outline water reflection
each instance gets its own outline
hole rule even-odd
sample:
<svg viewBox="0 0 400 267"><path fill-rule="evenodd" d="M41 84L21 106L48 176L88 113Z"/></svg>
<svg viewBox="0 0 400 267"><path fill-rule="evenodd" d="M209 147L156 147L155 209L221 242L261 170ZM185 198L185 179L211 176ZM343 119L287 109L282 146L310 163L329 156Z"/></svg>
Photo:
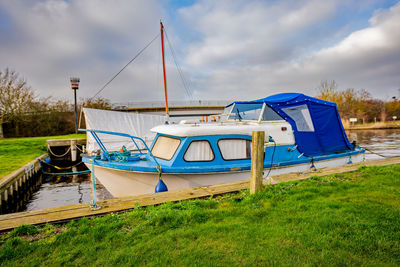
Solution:
<svg viewBox="0 0 400 267"><path fill-rule="evenodd" d="M59 176L47 175L43 174L43 182L39 190L33 194L30 201L26 205L26 211L38 209L49 208L73 204L84 203L89 203L92 199L92 187L90 174L66 176ZM98 200L104 200L112 198L112 195L96 180L95 186L96 188L96 196ZM76 167L67 169L58 170L53 168L45 171L50 172L75 172L85 170L87 170L83 163Z"/></svg>
<svg viewBox="0 0 400 267"><path fill-rule="evenodd" d="M365 148L378 154L389 157L394 156L400 156L400 129L390 129L386 130L355 130L347 132L350 141L355 140L360 146ZM366 160L378 159L383 158L368 151L366 153Z"/></svg>
<svg viewBox="0 0 400 267"><path fill-rule="evenodd" d="M56 183L43 183L39 190L33 194L32 198L27 205L26 210L30 210L48 208L55 207L72 204L82 203L90 201L90 182L87 180L80 183L68 183L64 182Z"/></svg>

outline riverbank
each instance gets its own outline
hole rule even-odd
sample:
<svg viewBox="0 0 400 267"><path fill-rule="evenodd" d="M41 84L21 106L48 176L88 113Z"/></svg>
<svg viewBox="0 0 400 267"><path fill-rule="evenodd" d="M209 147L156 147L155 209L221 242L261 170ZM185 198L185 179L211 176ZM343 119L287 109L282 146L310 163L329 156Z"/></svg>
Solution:
<svg viewBox="0 0 400 267"><path fill-rule="evenodd" d="M342 121L344 129L347 130L365 130L384 129L400 129L400 121L394 121L380 122L373 123L353 124L349 123L351 122L346 121Z"/></svg>
<svg viewBox="0 0 400 267"><path fill-rule="evenodd" d="M137 207L129 212L73 221L67 224L38 226L22 226L0 236L0 264L5 265L105 265L268 265L366 265L400 265L400 250L398 243L400 236L400 178L400 165L362 167L355 172L313 178L302 181L287 182L267 187L255 195L249 195L248 190L201 200L184 201L143 208Z"/></svg>
<svg viewBox="0 0 400 267"><path fill-rule="evenodd" d="M37 157L47 152L46 147L46 139L56 139L79 138L83 138L87 135L83 134L70 134L70 135L38 137L14 138L6 138L0 139L0 178L19 168Z"/></svg>

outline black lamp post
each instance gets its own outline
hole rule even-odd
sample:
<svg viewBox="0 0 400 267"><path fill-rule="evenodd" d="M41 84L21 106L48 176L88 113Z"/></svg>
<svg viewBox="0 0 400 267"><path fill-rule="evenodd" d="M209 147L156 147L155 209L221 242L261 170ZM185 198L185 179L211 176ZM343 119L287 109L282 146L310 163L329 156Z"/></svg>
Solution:
<svg viewBox="0 0 400 267"><path fill-rule="evenodd" d="M77 109L77 96L76 92L79 88L79 85L80 79L76 77L72 77L70 78L71 86L72 90L74 90L74 98L75 116L75 132L77 135L78 131L78 126Z"/></svg>

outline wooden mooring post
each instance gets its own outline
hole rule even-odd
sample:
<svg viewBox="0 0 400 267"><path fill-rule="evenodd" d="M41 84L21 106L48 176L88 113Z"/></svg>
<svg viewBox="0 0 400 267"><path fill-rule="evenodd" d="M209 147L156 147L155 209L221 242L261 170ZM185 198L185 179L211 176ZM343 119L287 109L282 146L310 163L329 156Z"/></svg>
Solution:
<svg viewBox="0 0 400 267"><path fill-rule="evenodd" d="M250 193L253 194L257 192L262 186L263 174L264 149L264 141L265 135L264 131L252 131L252 145L251 164L250 187Z"/></svg>

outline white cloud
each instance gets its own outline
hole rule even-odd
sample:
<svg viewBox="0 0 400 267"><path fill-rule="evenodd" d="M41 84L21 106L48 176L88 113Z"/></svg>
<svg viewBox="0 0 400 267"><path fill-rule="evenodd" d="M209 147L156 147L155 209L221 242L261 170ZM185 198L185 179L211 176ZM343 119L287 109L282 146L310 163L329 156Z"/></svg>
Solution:
<svg viewBox="0 0 400 267"><path fill-rule="evenodd" d="M236 1L222 0L199 0L193 5L174 11L162 8L169 2L153 0L121 0L111 1L89 0L9 0L0 2L1 14L7 14L7 28L0 24L0 70L9 67L21 73L41 96L71 97L68 78L72 76L81 76L80 96L90 97L158 33L160 18L170 18L179 25L165 24L173 42L184 72L190 79L195 98L204 99L254 99L278 92L298 91L314 95L316 87L322 79L335 79L343 90L348 87L365 88L378 97L392 96L400 86L400 3L389 9L377 10L363 29L348 33L353 22L350 16L340 16L344 9L354 9L355 15L375 5L375 0L358 2L306 0L302 1L290 0L276 1L240 0ZM122 101L163 100L159 44L158 39L151 47L119 76L101 95L117 102ZM185 93L171 57L167 66L170 99L181 99Z"/></svg>
<svg viewBox="0 0 400 267"><path fill-rule="evenodd" d="M199 70L206 69L200 87L205 88L204 95L224 96L223 91L238 98L251 99L278 92L291 91L304 92L312 95L316 94L315 88L322 79L335 79L342 89L350 87L367 89L377 97L387 97L397 93L400 83L400 3L387 10L379 10L370 18L368 27L354 32L332 46L312 52L303 53L320 41L312 35L316 27L335 15L338 5L330 1L305 1L301 2L279 1L272 5L266 2L232 4L223 1L218 3L203 1L195 6L183 9L181 13L189 23L193 23L203 37L202 41L192 46L187 59L188 68ZM336 32L326 32L326 38L334 36ZM342 31L338 28L333 30Z"/></svg>
<svg viewBox="0 0 400 267"><path fill-rule="evenodd" d="M38 1L18 0L5 2L0 5L9 15L12 20L11 24L12 32L7 38L0 38L0 54L1 62L0 68L10 67L21 73L41 96L53 95L59 97L70 97L68 77L72 75L81 77L82 88L80 95L89 97L140 50L158 33L158 22L163 13L162 7L153 1L142 1L120 0L114 1L80 0L65 1L59 0L46 0ZM122 88L121 95L127 90L128 85L116 82L113 86ZM116 93L106 96L113 96L114 100L118 100ZM154 57L149 56L148 61L154 60Z"/></svg>
<svg viewBox="0 0 400 267"><path fill-rule="evenodd" d="M194 66L220 64L224 65L228 63L267 64L282 61L292 57L294 52L292 38L298 31L334 14L335 6L332 1L323 2L311 0L304 3L296 1L278 1L274 3L257 1L204 1L196 5L181 10L182 15L190 25L194 25L195 29L203 36L203 40L190 49L188 57L188 63Z"/></svg>
<svg viewBox="0 0 400 267"><path fill-rule="evenodd" d="M400 64L400 3L387 11L381 11L375 14L370 20L371 26L353 33L336 45L319 51L304 59L297 67L300 72L317 77L317 75L335 77L340 82L348 87L353 87L364 88L372 91L377 95L382 96L383 89L387 89L388 95L390 91L389 83L395 90L400 84L399 74Z"/></svg>

